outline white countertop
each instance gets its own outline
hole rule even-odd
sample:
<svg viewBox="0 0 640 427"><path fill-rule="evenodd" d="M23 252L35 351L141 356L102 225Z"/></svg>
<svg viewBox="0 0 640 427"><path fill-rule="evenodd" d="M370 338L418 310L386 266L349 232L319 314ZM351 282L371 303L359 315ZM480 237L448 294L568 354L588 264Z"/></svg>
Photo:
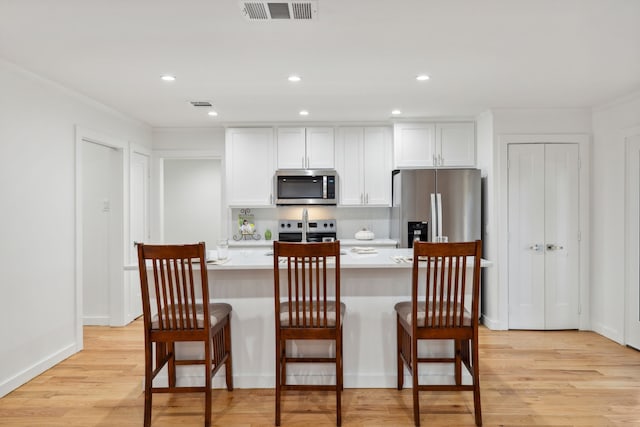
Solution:
<svg viewBox="0 0 640 427"><path fill-rule="evenodd" d="M361 245L362 248L372 248L375 253L358 253L346 248L342 250L341 260L341 269L374 269L378 268L409 269L413 265L409 259L413 255L413 250L408 248L400 249ZM271 249L267 248L253 247L249 248L229 248L229 259L220 265L215 262L206 264L209 270L264 270L273 268L273 258ZM481 265L483 267L490 267L493 263L483 259ZM137 270L137 264L125 266L125 270Z"/></svg>

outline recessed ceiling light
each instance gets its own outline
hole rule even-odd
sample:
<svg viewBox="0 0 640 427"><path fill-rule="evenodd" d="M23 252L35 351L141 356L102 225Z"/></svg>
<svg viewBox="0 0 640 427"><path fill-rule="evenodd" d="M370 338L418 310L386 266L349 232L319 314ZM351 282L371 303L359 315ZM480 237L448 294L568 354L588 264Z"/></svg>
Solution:
<svg viewBox="0 0 640 427"><path fill-rule="evenodd" d="M176 80L176 77L172 75L164 75L160 78L164 81L171 82Z"/></svg>
<svg viewBox="0 0 640 427"><path fill-rule="evenodd" d="M416 77L416 80L421 81L425 81L430 79L430 77L429 76L425 74L421 74Z"/></svg>
<svg viewBox="0 0 640 427"><path fill-rule="evenodd" d="M309 115L309 112L306 110L302 110L298 113L300 114L298 115L305 116Z"/></svg>
<svg viewBox="0 0 640 427"><path fill-rule="evenodd" d="M288 77L288 81L293 82L297 82L301 81L301 77L297 75L291 75Z"/></svg>
<svg viewBox="0 0 640 427"><path fill-rule="evenodd" d="M403 113L400 110L396 109L395 109L391 111L391 114L394 115L399 115Z"/></svg>
<svg viewBox="0 0 640 427"><path fill-rule="evenodd" d="M216 111L212 110L207 113L210 116L218 116L218 113Z"/></svg>

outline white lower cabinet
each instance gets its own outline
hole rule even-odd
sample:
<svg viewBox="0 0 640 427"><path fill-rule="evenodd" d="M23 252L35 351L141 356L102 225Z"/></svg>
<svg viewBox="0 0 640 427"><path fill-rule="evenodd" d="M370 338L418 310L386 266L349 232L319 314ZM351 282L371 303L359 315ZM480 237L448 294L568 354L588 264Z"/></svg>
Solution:
<svg viewBox="0 0 640 427"><path fill-rule="evenodd" d="M226 133L225 144L226 197L228 205L241 207L252 206L273 206L273 184L275 169L273 128L229 128Z"/></svg>
<svg viewBox="0 0 640 427"><path fill-rule="evenodd" d="M339 204L345 206L362 206L366 205L389 206L391 202L392 141L390 128L384 127L344 127L339 129L339 135L337 147L337 169L339 177Z"/></svg>

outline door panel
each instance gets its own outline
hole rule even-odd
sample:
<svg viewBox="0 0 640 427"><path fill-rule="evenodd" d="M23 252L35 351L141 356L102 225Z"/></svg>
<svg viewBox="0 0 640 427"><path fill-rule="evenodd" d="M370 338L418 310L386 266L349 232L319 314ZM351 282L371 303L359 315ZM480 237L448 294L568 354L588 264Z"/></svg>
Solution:
<svg viewBox="0 0 640 427"><path fill-rule="evenodd" d="M545 329L571 329L579 327L578 303L579 299L579 243L578 239L579 193L578 146L574 144L545 144L545 289Z"/></svg>
<svg viewBox="0 0 640 427"><path fill-rule="evenodd" d="M544 320L544 154L544 146L535 144L513 144L508 147L508 194L509 276L509 327L513 329L543 329L545 325Z"/></svg>
<svg viewBox="0 0 640 427"><path fill-rule="evenodd" d="M83 325L108 325L110 320L110 283L111 277L109 264L110 258L110 218L114 196L111 191L112 169L112 157L117 153L115 149L94 143L85 141L82 148L82 260L83 302Z"/></svg>
<svg viewBox="0 0 640 427"><path fill-rule="evenodd" d="M134 152L131 157L131 211L130 224L131 230L130 235L132 242L149 242L150 236L149 214L150 198L149 167L150 161L148 156L140 153ZM129 306L127 313L129 320L135 319L142 314L142 298L138 274L130 274ZM135 249L130 251L130 263L137 263L137 252Z"/></svg>

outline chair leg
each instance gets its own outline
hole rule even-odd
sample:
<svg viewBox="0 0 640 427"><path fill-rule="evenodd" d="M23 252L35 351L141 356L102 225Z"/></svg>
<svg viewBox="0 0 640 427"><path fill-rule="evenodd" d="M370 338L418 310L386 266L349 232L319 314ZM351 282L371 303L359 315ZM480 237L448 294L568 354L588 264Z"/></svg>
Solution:
<svg viewBox="0 0 640 427"><path fill-rule="evenodd" d="M417 345L417 341L413 335L411 338L411 359L412 365L413 399L414 419L414 423L416 427L420 427L420 419L419 402L418 387L419 389L418 380L418 366Z"/></svg>
<svg viewBox="0 0 640 427"><path fill-rule="evenodd" d="M282 355L280 334L276 333L276 345L275 354L276 358L275 387L275 425L280 427L281 410L280 406L281 390Z"/></svg>
<svg viewBox="0 0 640 427"><path fill-rule="evenodd" d="M175 342L167 342L166 345L166 350L170 356L168 363L168 383L170 388L176 387L176 375L175 352Z"/></svg>
<svg viewBox="0 0 640 427"><path fill-rule="evenodd" d="M403 360L401 356L402 352L402 345L404 338L404 331L396 315L397 331L397 350L396 354L397 358L397 389L402 391L404 380L404 364Z"/></svg>
<svg viewBox="0 0 640 427"><path fill-rule="evenodd" d="M479 370L478 342L477 333L471 342L472 346L472 362L473 370L472 374L473 382L474 405L475 413L475 421L477 426L482 426L481 404L480 393Z"/></svg>
<svg viewBox="0 0 640 427"><path fill-rule="evenodd" d="M210 340L205 342L205 410L205 419L204 426L209 427L211 423L212 397L212 346L213 344Z"/></svg>
<svg viewBox="0 0 640 427"><path fill-rule="evenodd" d="M224 343L225 351L227 358L225 364L226 383L228 392L233 390L232 362L232 356L231 333L231 328L230 326L231 320L229 317L224 327Z"/></svg>
<svg viewBox="0 0 640 427"><path fill-rule="evenodd" d="M454 340L455 367L454 372L455 370L455 381L456 385L461 385L462 383L461 355L463 345L463 341L459 340Z"/></svg>
<svg viewBox="0 0 640 427"><path fill-rule="evenodd" d="M339 334L336 341L336 418L337 416L336 424L338 427L341 426L341 392L343 388L343 369L342 348L343 344L342 339L342 328L340 328Z"/></svg>
<svg viewBox="0 0 640 427"><path fill-rule="evenodd" d="M153 367L152 362L152 354L151 343L145 344L145 369L144 392L145 403L144 404L144 427L150 427L151 423L152 397L152 391L151 391L153 379L152 376Z"/></svg>

